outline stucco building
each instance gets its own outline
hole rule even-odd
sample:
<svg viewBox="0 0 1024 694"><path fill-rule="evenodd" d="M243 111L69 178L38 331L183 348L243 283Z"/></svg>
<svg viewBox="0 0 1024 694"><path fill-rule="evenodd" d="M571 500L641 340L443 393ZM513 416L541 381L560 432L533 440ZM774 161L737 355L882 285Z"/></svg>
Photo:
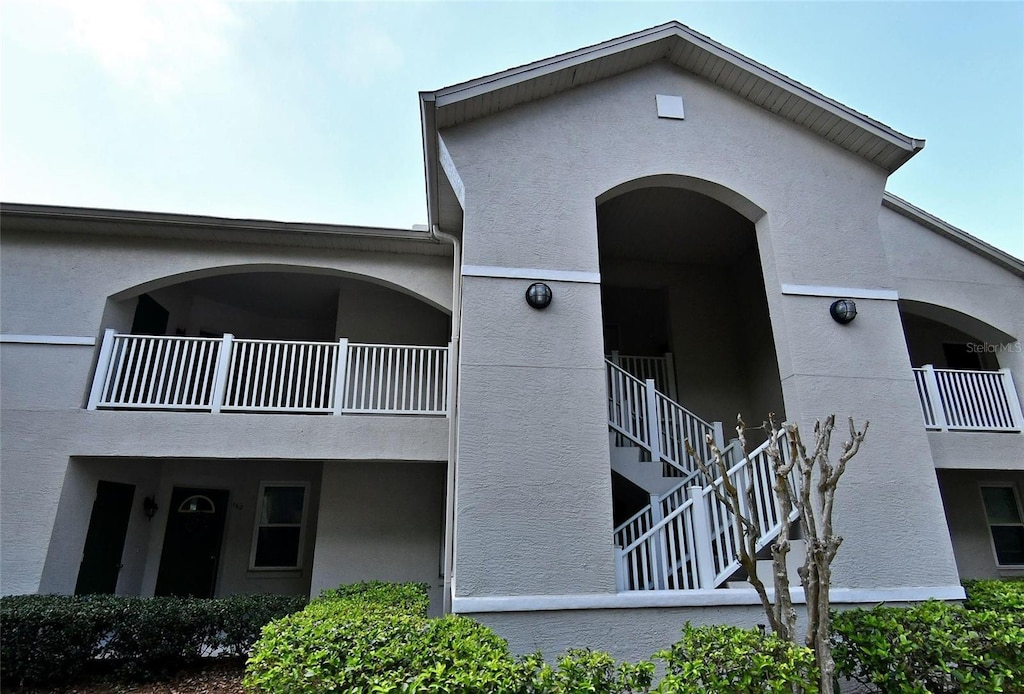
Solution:
<svg viewBox="0 0 1024 694"><path fill-rule="evenodd" d="M312 593L354 579L419 580L431 584L434 610L470 614L494 626L522 652L590 645L633 658L669 644L684 621L756 623L761 611L730 560L731 533L681 443L711 436L726 447L736 412L757 423L770 412L804 427L832 412L872 422L868 439L844 478L837 507L838 531L846 538L835 564L834 601L851 604L961 597L960 579L1024 574L1024 438L1020 403L1024 372L1024 263L884 191L887 177L924 145L675 22L420 96L429 219L424 230L397 230L16 204L2 206L2 592L224 595L239 592ZM767 502L761 508L765 543L788 526ZM842 298L856 302L856 319L844 324L829 315ZM550 306L534 309L524 295L537 282L550 291Z"/></svg>

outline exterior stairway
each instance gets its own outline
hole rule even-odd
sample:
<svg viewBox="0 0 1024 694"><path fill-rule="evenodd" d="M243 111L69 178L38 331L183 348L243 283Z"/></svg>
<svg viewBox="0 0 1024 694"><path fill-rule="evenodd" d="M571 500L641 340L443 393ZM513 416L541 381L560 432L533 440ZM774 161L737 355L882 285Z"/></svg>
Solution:
<svg viewBox="0 0 1024 694"><path fill-rule="evenodd" d="M783 519L772 492L773 470L769 448L774 446L788 458L788 442L785 430L744 457L736 441L726 447L720 423L708 423L659 391L654 379L640 380L614 363L607 360L609 421L612 469L650 493L652 502L614 529L619 591L714 589L724 585L740 568L736 558L741 540L739 528L727 506L716 497L715 488L722 489L723 478L706 479L685 448L687 441L706 462L712 461L709 439L725 454L728 478L739 490L745 505L748 489L753 491L753 508L749 511L757 526L756 549L766 547L798 517L796 512Z"/></svg>

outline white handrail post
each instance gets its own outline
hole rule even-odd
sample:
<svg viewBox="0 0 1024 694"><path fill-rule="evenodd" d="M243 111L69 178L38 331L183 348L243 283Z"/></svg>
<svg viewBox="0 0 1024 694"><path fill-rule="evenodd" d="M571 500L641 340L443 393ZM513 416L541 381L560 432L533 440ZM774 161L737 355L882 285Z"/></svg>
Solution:
<svg viewBox="0 0 1024 694"><path fill-rule="evenodd" d="M115 331L114 329L105 329L99 354L92 386L86 409L95 410L102 396L106 383L107 374L113 350Z"/></svg>
<svg viewBox="0 0 1024 694"><path fill-rule="evenodd" d="M712 421L714 444L724 453L726 447L725 443L723 423L720 421Z"/></svg>
<svg viewBox="0 0 1024 694"><path fill-rule="evenodd" d="M937 375L933 365L927 364L922 367L922 371L934 421L934 425L942 431L948 430L948 423L946 419L944 406L938 384Z"/></svg>
<svg viewBox="0 0 1024 694"><path fill-rule="evenodd" d="M616 560L615 562L616 570L616 592L623 592L627 590L626 584L627 580L627 561L625 553L620 545L614 548Z"/></svg>
<svg viewBox="0 0 1024 694"><path fill-rule="evenodd" d="M650 526L652 528L662 521L664 517L662 512L661 499L658 495L654 494L650 494L651 522Z"/></svg>
<svg viewBox="0 0 1024 694"><path fill-rule="evenodd" d="M611 361L615 366L620 366L620 355L618 350L612 350L609 361Z"/></svg>
<svg viewBox="0 0 1024 694"><path fill-rule="evenodd" d="M645 397L647 413L647 430L652 462L657 463L661 463L661 451L660 418L657 405L657 393L654 379L647 379L645 382Z"/></svg>
<svg viewBox="0 0 1024 694"><path fill-rule="evenodd" d="M676 379L674 365L673 354L669 352L664 353L666 373L668 394L673 400L677 400L676 385Z"/></svg>
<svg viewBox="0 0 1024 694"><path fill-rule="evenodd" d="M703 488L698 486L690 486L687 491L692 504L694 540L697 586L701 589L709 589L713 588L715 572L712 551L712 535L710 519L710 506Z"/></svg>
<svg viewBox="0 0 1024 694"><path fill-rule="evenodd" d="M220 413L225 398L226 384L230 366L232 344L234 336L229 333L224 333L222 340L214 377L214 388L211 401L211 413Z"/></svg>
<svg viewBox="0 0 1024 694"><path fill-rule="evenodd" d="M1000 383L1005 391L1014 427L1018 430L1024 430L1024 414L1022 411L1021 404L1009 369L1004 368L999 370L1000 376Z"/></svg>
<svg viewBox="0 0 1024 694"><path fill-rule="evenodd" d="M348 368L347 369L349 347L347 338L340 338L338 342L338 352L336 360L336 370L334 388L334 398L332 412L333 415L341 415L344 409Z"/></svg>

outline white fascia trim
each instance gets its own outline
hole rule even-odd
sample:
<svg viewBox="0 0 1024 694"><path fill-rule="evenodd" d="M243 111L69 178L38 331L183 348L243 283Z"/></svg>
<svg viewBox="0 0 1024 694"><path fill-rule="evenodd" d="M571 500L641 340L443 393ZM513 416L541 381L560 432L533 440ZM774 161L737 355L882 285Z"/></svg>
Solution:
<svg viewBox="0 0 1024 694"><path fill-rule="evenodd" d="M462 276L514 279L526 279L597 284L601 282L600 273L594 272L527 268L516 268L492 266L462 265Z"/></svg>
<svg viewBox="0 0 1024 694"><path fill-rule="evenodd" d="M886 300L894 301L899 299L897 290L891 289L873 289L789 284L781 284L782 295L792 295L822 297Z"/></svg>
<svg viewBox="0 0 1024 694"><path fill-rule="evenodd" d="M454 597L452 611L458 614L602 609L632 609L645 608L733 606L761 605L757 594L752 588L678 591L640 591L609 594L533 596ZM897 602L916 602L930 599L945 600L965 600L964 588L958 585L931 587L911 587L880 589L832 589L831 600L833 605ZM794 604L806 603L802 587L790 590ZM770 599L774 591L767 591Z"/></svg>
<svg viewBox="0 0 1024 694"><path fill-rule="evenodd" d="M0 336L0 343L40 344L53 345L62 345L93 346L97 343L95 337L69 336L35 335L19 335L5 334Z"/></svg>

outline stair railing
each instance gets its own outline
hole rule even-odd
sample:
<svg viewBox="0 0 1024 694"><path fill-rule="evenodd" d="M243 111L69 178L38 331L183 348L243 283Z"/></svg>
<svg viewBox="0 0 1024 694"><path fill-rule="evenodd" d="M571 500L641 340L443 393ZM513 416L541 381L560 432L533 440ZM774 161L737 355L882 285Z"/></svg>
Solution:
<svg viewBox="0 0 1024 694"><path fill-rule="evenodd" d="M657 390L654 379L641 380L614 363L606 359L609 427L624 438L647 451L652 461L665 462L671 469L669 474L683 478L692 477L699 469L686 450L685 440L697 442L695 446L699 454L707 460L711 457L708 435L721 448L725 447L721 423L708 423Z"/></svg>
<svg viewBox="0 0 1024 694"><path fill-rule="evenodd" d="M632 541L617 548L618 587L619 591L707 589L718 587L740 567L737 558L741 540L740 529L728 508L714 493L715 488L722 489L723 477L706 486L688 486L686 499L645 531L640 531L648 517L643 515L650 507L635 515L630 529L618 535L615 539L633 537ZM758 529L757 549L764 547L782 532L798 516L795 511L783 519L772 488L774 476L769 446L777 446L784 456L788 456L788 435L784 429L778 436L764 443L729 469L726 474L739 491L745 505L746 489L754 489L754 507L751 514ZM678 493L674 491L661 498Z"/></svg>

